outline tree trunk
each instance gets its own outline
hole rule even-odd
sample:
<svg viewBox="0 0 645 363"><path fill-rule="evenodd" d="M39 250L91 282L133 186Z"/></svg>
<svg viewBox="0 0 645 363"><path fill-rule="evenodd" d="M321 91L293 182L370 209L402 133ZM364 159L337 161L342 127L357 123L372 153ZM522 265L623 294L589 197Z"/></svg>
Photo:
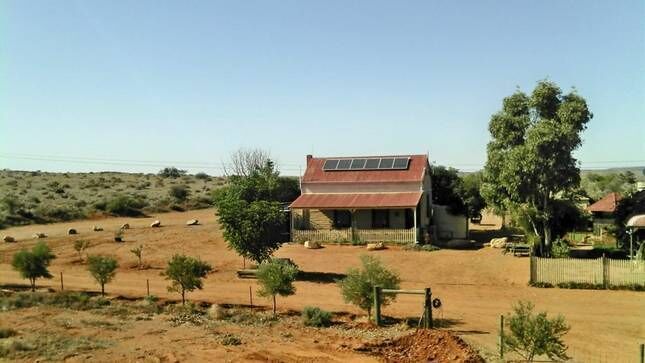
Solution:
<svg viewBox="0 0 645 363"><path fill-rule="evenodd" d="M182 288L181 294L182 300L182 306L185 306L185 289Z"/></svg>
<svg viewBox="0 0 645 363"><path fill-rule="evenodd" d="M543 221L545 251L548 257L550 257L551 247L551 235L550 218L550 214L548 208L549 192L544 194L543 203L544 223Z"/></svg>
<svg viewBox="0 0 645 363"><path fill-rule="evenodd" d="M368 321L370 322L372 321L371 316L371 309L372 311L371 307L367 309L368 317Z"/></svg>
<svg viewBox="0 0 645 363"><path fill-rule="evenodd" d="M551 246L551 230L547 220L544 223L544 238L545 250L548 258L549 256L550 258Z"/></svg>
<svg viewBox="0 0 645 363"><path fill-rule="evenodd" d="M276 314L276 295L273 295L273 315L275 318Z"/></svg>
<svg viewBox="0 0 645 363"><path fill-rule="evenodd" d="M30 279L31 287L32 292L35 292L35 278L32 278Z"/></svg>
<svg viewBox="0 0 645 363"><path fill-rule="evenodd" d="M101 287L101 296L102 296L106 295L104 293L104 285L102 282Z"/></svg>

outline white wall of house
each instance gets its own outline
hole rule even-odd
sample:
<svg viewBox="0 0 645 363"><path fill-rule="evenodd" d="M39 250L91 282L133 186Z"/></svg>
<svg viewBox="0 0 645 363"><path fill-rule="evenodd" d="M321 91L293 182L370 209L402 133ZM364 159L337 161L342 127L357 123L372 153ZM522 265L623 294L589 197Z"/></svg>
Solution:
<svg viewBox="0 0 645 363"><path fill-rule="evenodd" d="M446 206L437 205L433 205L434 219L434 223L438 238L456 238L461 239L468 238L468 220L466 216L462 215L453 215L448 212Z"/></svg>

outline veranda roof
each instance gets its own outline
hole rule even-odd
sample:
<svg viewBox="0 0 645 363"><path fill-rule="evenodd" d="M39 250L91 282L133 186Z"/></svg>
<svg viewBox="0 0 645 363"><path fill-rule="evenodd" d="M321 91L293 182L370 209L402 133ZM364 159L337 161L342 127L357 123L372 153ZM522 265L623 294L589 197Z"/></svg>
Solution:
<svg viewBox="0 0 645 363"><path fill-rule="evenodd" d="M324 194L320 193L303 194L294 201L289 207L299 209L305 208L328 209L347 209L390 208L396 208L417 207L423 192L401 192L399 193L336 193Z"/></svg>
<svg viewBox="0 0 645 363"><path fill-rule="evenodd" d="M626 224L627 227L636 228L645 228L645 214L640 214L642 215L635 215L628 220Z"/></svg>

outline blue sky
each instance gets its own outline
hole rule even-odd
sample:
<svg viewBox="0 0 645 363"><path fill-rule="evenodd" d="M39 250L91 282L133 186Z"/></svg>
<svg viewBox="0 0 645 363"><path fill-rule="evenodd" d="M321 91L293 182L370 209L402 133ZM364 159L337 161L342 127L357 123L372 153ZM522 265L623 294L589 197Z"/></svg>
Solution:
<svg viewBox="0 0 645 363"><path fill-rule="evenodd" d="M577 154L584 167L645 165L645 3L641 1L260 1L0 1L0 168L65 171L105 170L154 171L167 164L216 174L229 153L243 146L268 149L287 174L297 174L306 154L332 155L429 153L432 161L468 170L484 164L489 116L501 107L501 100L519 87L529 93L537 81L548 77L568 92L572 86L587 99L594 116L584 136L585 142Z"/></svg>

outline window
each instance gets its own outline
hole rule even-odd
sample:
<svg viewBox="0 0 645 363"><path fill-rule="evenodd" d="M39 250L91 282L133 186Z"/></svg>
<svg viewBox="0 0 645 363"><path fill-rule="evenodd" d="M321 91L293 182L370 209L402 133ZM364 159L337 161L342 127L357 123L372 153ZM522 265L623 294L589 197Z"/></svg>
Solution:
<svg viewBox="0 0 645 363"><path fill-rule="evenodd" d="M376 209L372 211L372 228L389 228L389 210L385 209Z"/></svg>
<svg viewBox="0 0 645 363"><path fill-rule="evenodd" d="M334 213L334 219L333 224L334 228L347 228L351 227L351 214L349 211L345 210L335 210Z"/></svg>

